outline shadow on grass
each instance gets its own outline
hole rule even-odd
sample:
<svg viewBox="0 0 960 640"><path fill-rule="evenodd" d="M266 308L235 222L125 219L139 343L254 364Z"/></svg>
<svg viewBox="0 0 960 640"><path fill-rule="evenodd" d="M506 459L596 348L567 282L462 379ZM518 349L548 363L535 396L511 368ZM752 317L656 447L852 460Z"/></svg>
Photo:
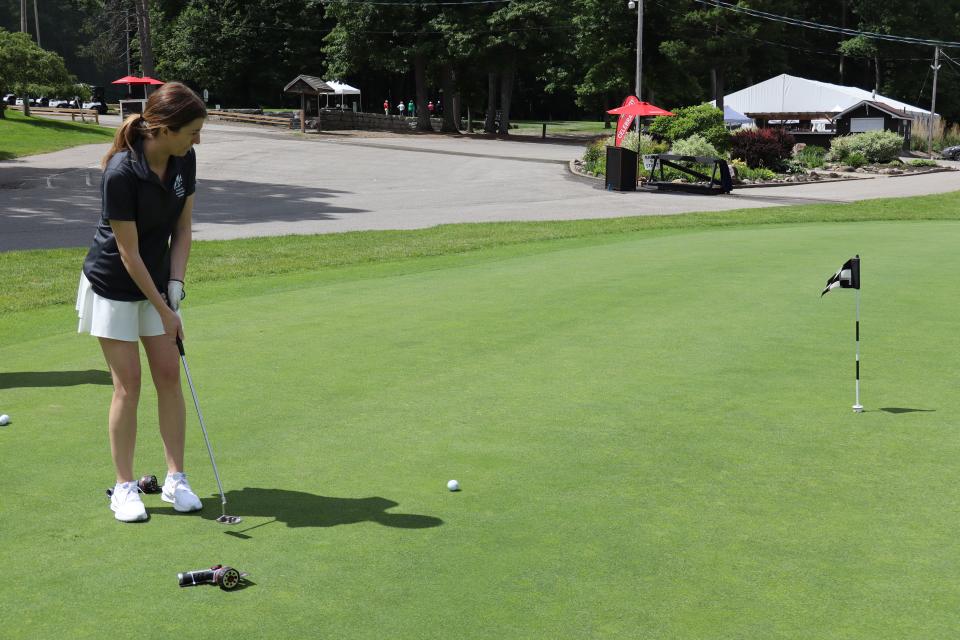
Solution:
<svg viewBox="0 0 960 640"><path fill-rule="evenodd" d="M277 521L285 523L289 527L329 527L367 522L375 522L384 526L408 529L420 529L436 527L443 524L443 520L432 516L386 512L399 504L381 497L353 498L341 498L317 495L304 492L279 489L248 488L238 491L226 492L228 514L245 518L254 517L273 517L273 521L235 530L240 533ZM214 520L221 515L219 495L215 494L212 498L205 500L205 507L199 515L206 520ZM149 508L152 515L191 515L178 513L171 506Z"/></svg>
<svg viewBox="0 0 960 640"><path fill-rule="evenodd" d="M76 386L86 384L92 384L112 386L112 380L109 372L98 370L82 370L80 371L46 371L24 372L0 372L0 389L22 388L29 387L61 387Z"/></svg>
<svg viewBox="0 0 960 640"><path fill-rule="evenodd" d="M884 407L879 410L889 413L898 414L916 412L934 412L937 410L931 409L903 408L904 407Z"/></svg>

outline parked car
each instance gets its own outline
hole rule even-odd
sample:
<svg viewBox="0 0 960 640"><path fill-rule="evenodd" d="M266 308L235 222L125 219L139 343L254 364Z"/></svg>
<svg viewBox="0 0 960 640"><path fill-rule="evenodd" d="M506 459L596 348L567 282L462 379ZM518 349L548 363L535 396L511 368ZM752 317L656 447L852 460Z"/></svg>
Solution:
<svg viewBox="0 0 960 640"><path fill-rule="evenodd" d="M943 158L950 160L960 160L960 146L950 146L952 147L947 147L941 150L941 154Z"/></svg>
<svg viewBox="0 0 960 640"><path fill-rule="evenodd" d="M6 94L3 98L3 103L7 105L16 105L16 96L13 94Z"/></svg>
<svg viewBox="0 0 960 640"><path fill-rule="evenodd" d="M30 106L39 107L44 107L48 106L49 102L49 98L30 98L29 103ZM15 106L23 106L23 98L16 98Z"/></svg>

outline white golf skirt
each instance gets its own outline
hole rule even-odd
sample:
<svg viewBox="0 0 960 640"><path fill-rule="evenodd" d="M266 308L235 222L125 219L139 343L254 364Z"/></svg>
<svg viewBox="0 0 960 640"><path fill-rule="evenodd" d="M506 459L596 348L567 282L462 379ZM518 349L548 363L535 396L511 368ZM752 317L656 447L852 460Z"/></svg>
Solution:
<svg viewBox="0 0 960 640"><path fill-rule="evenodd" d="M88 279L81 273L76 305L79 319L78 333L86 333L98 337L133 342L137 342L140 336L157 336L165 333L160 315L149 300L135 301L118 301L105 298L95 293Z"/></svg>

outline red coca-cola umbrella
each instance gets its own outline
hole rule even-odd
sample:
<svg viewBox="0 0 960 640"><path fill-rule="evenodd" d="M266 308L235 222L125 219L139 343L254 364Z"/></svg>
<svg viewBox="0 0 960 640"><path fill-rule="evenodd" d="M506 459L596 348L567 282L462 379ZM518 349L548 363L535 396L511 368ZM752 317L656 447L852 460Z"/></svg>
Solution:
<svg viewBox="0 0 960 640"><path fill-rule="evenodd" d="M675 114L669 111L664 110L656 106L646 102L636 102L615 108L607 111L608 114L615 115L624 115L640 117L649 116L674 116Z"/></svg>

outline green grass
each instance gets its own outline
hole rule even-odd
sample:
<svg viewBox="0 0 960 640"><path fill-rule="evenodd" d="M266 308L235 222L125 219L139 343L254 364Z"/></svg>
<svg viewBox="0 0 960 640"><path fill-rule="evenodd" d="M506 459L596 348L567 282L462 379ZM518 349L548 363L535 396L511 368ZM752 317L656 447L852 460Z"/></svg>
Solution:
<svg viewBox="0 0 960 640"><path fill-rule="evenodd" d="M26 117L20 112L8 108L5 112L5 118L0 120L0 160L8 160L13 158L50 152L84 144L109 143L113 138L114 130L110 128L91 124L78 123L67 120L42 117Z"/></svg>
<svg viewBox="0 0 960 640"><path fill-rule="evenodd" d="M660 230L699 229L757 224L778 224L792 222L834 222L880 220L960 220L960 191L908 199L880 199L848 204L827 204L740 210L667 216L648 216L557 222L523 222L444 225L414 231L385 231L195 242L190 265L189 286L200 283L237 280L252 276L308 273L333 267L401 261L423 257L463 253L502 246ZM0 252L0 270L5 286L0 289L0 317L11 312L74 302L78 270L87 249Z"/></svg>
<svg viewBox="0 0 960 640"><path fill-rule="evenodd" d="M955 246L960 222L943 219L644 229L491 246L470 252L195 283L185 304L188 357L229 499L229 511L247 519L232 530L216 523L215 485L194 415L189 418L188 467L207 506L203 515L179 515L149 495L150 523L129 526L114 522L101 492L112 480L105 426L110 390L95 340L75 335L71 305L54 305L0 317L0 409L14 418L0 433L9 464L2 465L4 551L5 601L16 604L16 624L5 625L4 638L99 637L105 628L134 628L140 638L224 636L290 638L948 638L960 624L958 573L958 400L952 355L960 258ZM862 256L863 415L852 415L854 291L818 295L827 277L855 252ZM255 585L238 592L176 587L176 572L219 562L250 571ZM153 391L145 380L136 472L162 472ZM913 216L919 200L903 200L899 215ZM446 492L449 478L461 481L462 493ZM250 527L247 540L225 534Z"/></svg>
<svg viewBox="0 0 960 640"><path fill-rule="evenodd" d="M608 134L612 135L615 131L615 119L610 129L605 129L603 121L550 121L542 120L520 121L511 121L511 124L516 125L520 132L527 130L541 132L543 122L547 124L547 131L548 135L552 133L573 133Z"/></svg>

